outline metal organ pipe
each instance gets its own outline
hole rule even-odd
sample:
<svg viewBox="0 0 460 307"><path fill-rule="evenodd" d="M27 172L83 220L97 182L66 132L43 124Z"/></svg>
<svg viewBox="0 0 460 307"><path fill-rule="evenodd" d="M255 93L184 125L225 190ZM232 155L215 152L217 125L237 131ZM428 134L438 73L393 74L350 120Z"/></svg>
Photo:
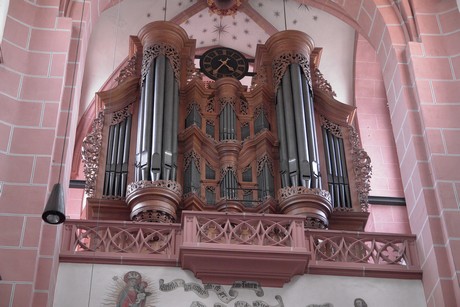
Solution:
<svg viewBox="0 0 460 307"><path fill-rule="evenodd" d="M112 124L109 129L107 157L106 159L106 163L104 185L104 190L103 194L108 196L110 184L110 177L112 172L111 169L111 158L113 143L113 139L114 127Z"/></svg>
<svg viewBox="0 0 460 307"><path fill-rule="evenodd" d="M118 137L118 142L116 150L116 157L115 176L115 180L114 193L111 195L117 196L121 196L121 179L122 163L124 147L125 137L126 122L124 119L123 121L117 124L118 130L119 130Z"/></svg>
<svg viewBox="0 0 460 307"><path fill-rule="evenodd" d="M162 131L163 135L163 173L162 175L163 179L170 179L171 172L172 166L172 157L173 153L172 148L172 143L173 121L174 87L175 80L173 70L168 60L165 66L166 66L165 77L165 87L164 110L164 123Z"/></svg>
<svg viewBox="0 0 460 307"><path fill-rule="evenodd" d="M318 152L315 120L313 102L311 92L309 87L309 83L304 73L301 73L302 81L302 87L304 106L306 113L305 115L307 124L308 150L310 154L310 164L312 179L311 188L321 188L321 184L319 168L319 156Z"/></svg>
<svg viewBox="0 0 460 307"><path fill-rule="evenodd" d="M145 89L142 104L143 102L143 125L142 130L137 132L141 134L142 149L141 154L141 180L149 180L150 174L150 169L152 150L152 120L153 98L153 93L155 79L154 74L155 61L152 61L150 68L146 76L146 79L144 85Z"/></svg>
<svg viewBox="0 0 460 307"><path fill-rule="evenodd" d="M288 157L287 151L285 121L282 93L282 88L279 88L277 92L276 101L276 112L278 127L278 131L280 142L280 168L281 182L283 188L289 186L289 181L287 159L287 155Z"/></svg>
<svg viewBox="0 0 460 307"><path fill-rule="evenodd" d="M166 59L164 55L160 55L156 58L155 73L155 77L153 101L153 120L151 130L152 128L152 151L151 149L152 157L150 168L151 180L154 181L159 180L161 175L161 167L163 159L162 154L162 135L165 95L165 73Z"/></svg>
<svg viewBox="0 0 460 307"><path fill-rule="evenodd" d="M117 154L119 139L120 126L121 125L118 124L114 125L113 144L111 148L110 170L109 184L109 188L108 195L114 195L115 178L116 164Z"/></svg>
<svg viewBox="0 0 460 307"><path fill-rule="evenodd" d="M174 80L174 96L173 100L172 129L172 161L171 180L176 180L177 174L177 167L178 137L177 139L178 133L178 125L179 103L179 88L178 84L176 80Z"/></svg>
<svg viewBox="0 0 460 307"><path fill-rule="evenodd" d="M307 142L309 143L311 139L311 136L307 136L307 131L310 127L311 123L306 120L304 96L302 95L301 72L299 64L291 64L289 68L291 79L291 86L293 101L296 130L297 146L299 161L300 179L303 187L311 187L311 164L309 152L309 148L307 148Z"/></svg>
<svg viewBox="0 0 460 307"><path fill-rule="evenodd" d="M298 186L298 172L299 174L298 163L297 149L296 136L295 121L293 107L292 94L290 90L291 84L291 79L289 73L285 73L282 79L283 104L285 117L286 133L287 148L288 156L288 162L289 176L291 180L290 185L293 186Z"/></svg>
<svg viewBox="0 0 460 307"><path fill-rule="evenodd" d="M137 181L141 180L141 173L142 145L142 132L144 128L144 115L143 117L144 110L145 85L143 85L141 89L141 99L139 104L138 115L138 119L136 143L136 158L135 171L134 175L135 177L135 181Z"/></svg>
<svg viewBox="0 0 460 307"><path fill-rule="evenodd" d="M128 166L129 154L130 142L131 128L132 118L133 117L129 116L125 119L126 124L125 125L125 130L123 146L123 153L121 169L121 196L125 196L126 194L127 179L128 173Z"/></svg>

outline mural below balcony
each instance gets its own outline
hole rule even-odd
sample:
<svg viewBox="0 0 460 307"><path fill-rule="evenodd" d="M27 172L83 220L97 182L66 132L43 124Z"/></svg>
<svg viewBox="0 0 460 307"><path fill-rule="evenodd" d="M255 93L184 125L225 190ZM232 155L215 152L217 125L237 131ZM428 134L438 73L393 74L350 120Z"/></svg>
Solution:
<svg viewBox="0 0 460 307"><path fill-rule="evenodd" d="M112 278L114 283L111 288L107 300L102 304L105 306L128 307L155 307L154 302L157 295L152 286L152 282L147 279L149 278L143 278L139 272L135 271L128 271L123 277L115 276Z"/></svg>
<svg viewBox="0 0 460 307"><path fill-rule="evenodd" d="M130 307L156 307L156 303L160 296L169 296L187 292L194 294L195 298L190 299L190 307L285 307L281 294L273 297L264 297L265 293L263 289L259 283L254 281L236 281L230 286L224 286L219 284L190 282L186 282L184 279L178 278L167 281L163 279L159 279L157 288L154 281L136 271L129 271L121 276L115 276L112 278L113 282L103 306ZM367 307L366 302L361 298L356 298L354 301L354 307ZM321 304L311 304L305 306L307 307L335 307L330 303L325 303ZM241 292L245 292L245 299L241 299ZM209 300L214 302L209 305ZM254 299L248 299L248 295Z"/></svg>

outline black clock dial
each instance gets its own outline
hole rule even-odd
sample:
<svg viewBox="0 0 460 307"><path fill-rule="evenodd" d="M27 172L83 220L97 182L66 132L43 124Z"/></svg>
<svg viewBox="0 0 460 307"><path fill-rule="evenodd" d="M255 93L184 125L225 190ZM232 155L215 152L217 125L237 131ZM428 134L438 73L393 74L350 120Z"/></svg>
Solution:
<svg viewBox="0 0 460 307"><path fill-rule="evenodd" d="M200 60L200 65L202 70L205 75L214 80L223 77L232 77L237 79L241 79L246 75L248 68L248 63L244 56L239 52L235 50L228 48L214 48L205 52L202 56Z"/></svg>

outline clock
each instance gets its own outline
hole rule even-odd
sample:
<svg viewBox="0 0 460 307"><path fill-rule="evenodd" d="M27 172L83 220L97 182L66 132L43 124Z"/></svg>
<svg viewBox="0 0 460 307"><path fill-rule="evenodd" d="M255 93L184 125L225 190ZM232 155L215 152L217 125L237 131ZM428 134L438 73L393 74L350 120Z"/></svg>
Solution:
<svg viewBox="0 0 460 307"><path fill-rule="evenodd" d="M248 70L248 62L246 58L239 52L233 49L229 48L221 47L217 47L219 48L214 48L207 51L201 56L200 61L200 66L203 73L210 78L214 80L224 77L232 77L238 79L243 78L246 74Z"/></svg>

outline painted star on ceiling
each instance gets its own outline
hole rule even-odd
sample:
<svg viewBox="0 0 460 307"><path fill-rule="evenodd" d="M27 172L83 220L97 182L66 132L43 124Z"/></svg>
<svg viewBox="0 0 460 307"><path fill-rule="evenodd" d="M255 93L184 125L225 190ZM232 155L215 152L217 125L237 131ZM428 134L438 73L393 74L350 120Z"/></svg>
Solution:
<svg viewBox="0 0 460 307"><path fill-rule="evenodd" d="M219 23L214 25L214 29L213 33L217 33L220 40L221 36L222 35L228 33L228 25L223 24L221 19L219 22Z"/></svg>

